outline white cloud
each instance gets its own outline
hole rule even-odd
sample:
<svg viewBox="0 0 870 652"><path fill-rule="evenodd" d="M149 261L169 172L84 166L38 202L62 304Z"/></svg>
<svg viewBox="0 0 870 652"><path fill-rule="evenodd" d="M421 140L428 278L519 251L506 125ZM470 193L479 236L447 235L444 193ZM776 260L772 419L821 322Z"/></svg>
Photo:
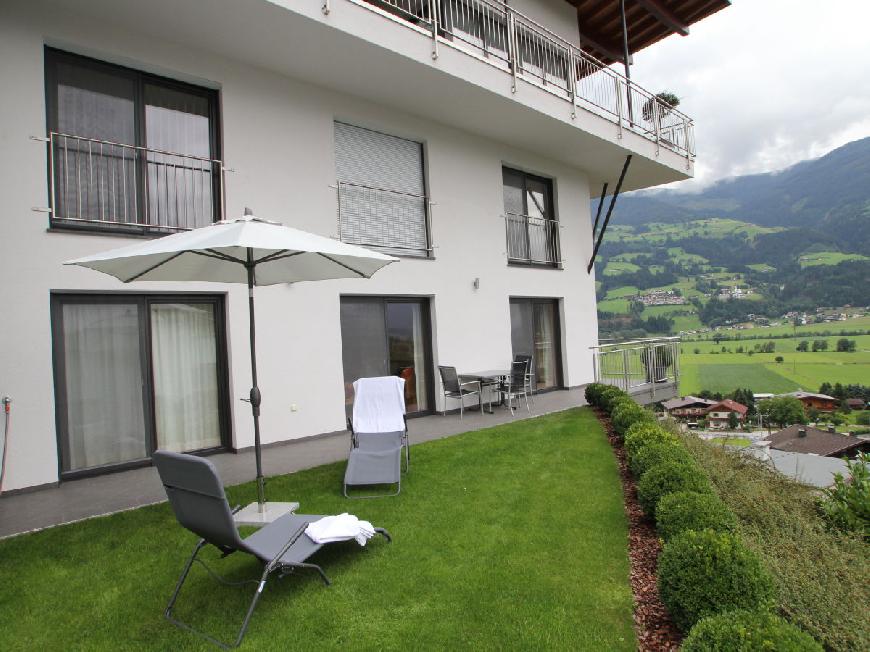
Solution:
<svg viewBox="0 0 870 652"><path fill-rule="evenodd" d="M844 0L735 0L734 5L692 26L688 37L674 36L636 55L631 78L653 92L671 90L681 98L680 109L695 120L698 156L695 179L674 186L684 190L697 189L726 177L781 169L806 158L816 157L850 141L870 135L870 72L867 61L870 50L865 28L870 21L870 3Z"/></svg>

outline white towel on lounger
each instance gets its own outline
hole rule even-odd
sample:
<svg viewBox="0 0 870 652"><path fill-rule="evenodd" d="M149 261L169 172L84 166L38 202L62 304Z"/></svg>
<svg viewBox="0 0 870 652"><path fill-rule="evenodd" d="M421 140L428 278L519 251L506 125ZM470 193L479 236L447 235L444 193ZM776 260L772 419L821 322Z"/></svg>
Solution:
<svg viewBox="0 0 870 652"><path fill-rule="evenodd" d="M356 516L344 513L339 515L327 516L308 525L304 533L317 544L321 544L354 539L362 546L375 534L374 528L370 522L360 520Z"/></svg>

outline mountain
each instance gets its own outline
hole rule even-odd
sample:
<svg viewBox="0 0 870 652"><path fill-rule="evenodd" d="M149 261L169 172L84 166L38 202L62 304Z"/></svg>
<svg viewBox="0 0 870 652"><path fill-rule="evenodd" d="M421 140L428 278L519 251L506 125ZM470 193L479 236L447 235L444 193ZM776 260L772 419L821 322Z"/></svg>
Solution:
<svg viewBox="0 0 870 652"><path fill-rule="evenodd" d="M859 253L866 252L870 244L870 137L846 144L817 159L803 161L778 172L743 176L721 181L698 193L685 193L670 191L629 193L619 198L613 216L614 224L639 225L655 222L679 222L712 217L732 218L762 226L801 227L824 233L838 240L842 251Z"/></svg>

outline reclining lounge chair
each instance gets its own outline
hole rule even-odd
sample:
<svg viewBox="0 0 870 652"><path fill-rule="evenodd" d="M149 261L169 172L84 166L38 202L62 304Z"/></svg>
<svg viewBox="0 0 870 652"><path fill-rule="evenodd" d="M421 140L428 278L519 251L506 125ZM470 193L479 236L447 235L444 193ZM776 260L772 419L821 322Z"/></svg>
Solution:
<svg viewBox="0 0 870 652"><path fill-rule="evenodd" d="M288 514L268 524L244 539L240 537L221 482L214 466L209 460L194 456L158 450L152 456L176 518L181 525L200 537L190 558L184 568L164 613L165 617L175 625L199 635L224 648L239 646L245 634L255 607L271 574L277 571L282 578L300 568L317 571L326 585L331 583L320 566L306 561L326 544L316 544L304 532L309 523L317 521L324 517L315 515ZM206 565L195 557L205 545L213 545L226 556L235 552L242 552L256 557L263 565L263 571L239 632L233 644L224 643L172 617L173 608L194 561ZM375 528L376 532L391 540L389 533L381 528Z"/></svg>
<svg viewBox="0 0 870 652"><path fill-rule="evenodd" d="M349 423L351 434L351 446L343 486L344 495L349 498L370 498L396 495L401 492L402 454L404 449L405 469L409 468L410 458L404 399L404 379L394 376L361 378L354 382L354 394L353 415ZM348 491L349 486L396 485L396 492L351 496Z"/></svg>

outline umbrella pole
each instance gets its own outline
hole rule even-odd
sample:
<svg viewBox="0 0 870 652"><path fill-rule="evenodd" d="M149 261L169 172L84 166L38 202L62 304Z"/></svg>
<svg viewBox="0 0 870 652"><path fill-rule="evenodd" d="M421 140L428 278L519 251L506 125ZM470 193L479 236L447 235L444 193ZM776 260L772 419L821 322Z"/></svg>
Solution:
<svg viewBox="0 0 870 652"><path fill-rule="evenodd" d="M251 364L252 380L252 386L249 397L252 409L254 424L254 443L256 464L258 503L260 512L265 512L265 501L264 478L262 470L260 432L259 423L261 396L257 380L255 315L254 304L254 272L255 266L253 258L253 249L247 248L247 260L245 266L247 271L249 314L249 329Z"/></svg>

